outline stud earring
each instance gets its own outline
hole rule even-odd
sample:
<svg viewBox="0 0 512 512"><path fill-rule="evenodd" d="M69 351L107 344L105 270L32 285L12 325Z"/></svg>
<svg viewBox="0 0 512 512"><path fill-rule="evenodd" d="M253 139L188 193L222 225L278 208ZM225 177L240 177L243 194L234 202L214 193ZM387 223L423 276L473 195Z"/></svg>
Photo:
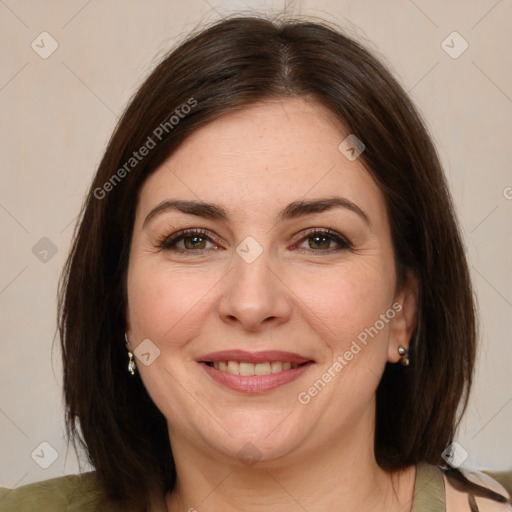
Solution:
<svg viewBox="0 0 512 512"><path fill-rule="evenodd" d="M132 376L133 375L135 374L136 365L133 357L133 353L128 349L128 358L129 356L128 370ZM125 338L127 349L128 347L128 342L126 332L125 334Z"/></svg>
<svg viewBox="0 0 512 512"><path fill-rule="evenodd" d="M410 364L409 353L408 349L407 348L403 346L399 346L398 351L398 352L401 357L400 362L402 366L407 366Z"/></svg>

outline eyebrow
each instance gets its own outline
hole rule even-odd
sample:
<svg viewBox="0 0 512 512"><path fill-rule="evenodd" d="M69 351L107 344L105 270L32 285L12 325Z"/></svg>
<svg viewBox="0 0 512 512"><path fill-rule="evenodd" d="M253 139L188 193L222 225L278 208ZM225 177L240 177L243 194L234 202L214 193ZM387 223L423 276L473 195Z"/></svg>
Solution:
<svg viewBox="0 0 512 512"><path fill-rule="evenodd" d="M357 205L348 199L337 196L307 200L298 200L291 203L278 214L277 221L281 221L293 219L309 214L322 212L330 210L334 208L345 208L357 214L371 228L371 222L367 214ZM230 217L228 213L222 206L195 200L179 200L169 199L163 201L150 211L144 220L142 228L144 229L149 222L159 215L171 211L178 211L200 217L228 222Z"/></svg>

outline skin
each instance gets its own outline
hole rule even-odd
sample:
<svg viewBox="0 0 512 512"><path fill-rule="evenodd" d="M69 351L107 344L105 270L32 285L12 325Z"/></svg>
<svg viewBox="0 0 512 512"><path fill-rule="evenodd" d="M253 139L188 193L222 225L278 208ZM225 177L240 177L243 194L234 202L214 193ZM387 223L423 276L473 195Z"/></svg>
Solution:
<svg viewBox="0 0 512 512"><path fill-rule="evenodd" d="M148 367L137 360L137 369L150 395L167 420L178 477L176 489L166 497L168 510L250 511L265 508L266 512L301 510L313 511L342 510L410 510L415 478L414 466L390 475L377 466L374 454L375 392L386 363L399 362L398 345L408 346L415 323L418 282L409 272L404 287L397 289L390 227L383 194L360 160L350 161L337 148L349 133L327 109L310 98L288 98L263 102L226 115L193 133L143 184L137 205L128 272L127 334L131 351L148 338L161 352ZM261 395L244 395L219 385L196 361L202 354L226 349L290 351L316 361L300 378ZM375 322L396 303L402 308L305 406L297 401L298 393L305 391L347 351L359 334ZM338 208L277 222L277 214L293 201L335 196L347 198L365 212L371 225L348 208ZM230 221L208 219L172 210L160 213L143 225L148 213L166 199L201 200L220 205L229 212ZM185 228L207 229L209 239L199 238L199 251L192 251L191 239L176 243L187 254L159 247L159 241ZM352 241L352 248L340 247L335 240L321 239L315 246L315 237L304 233L308 228L329 228ZM248 235L257 241L263 252L250 264L235 251ZM251 452L258 461L249 466L241 458Z"/></svg>

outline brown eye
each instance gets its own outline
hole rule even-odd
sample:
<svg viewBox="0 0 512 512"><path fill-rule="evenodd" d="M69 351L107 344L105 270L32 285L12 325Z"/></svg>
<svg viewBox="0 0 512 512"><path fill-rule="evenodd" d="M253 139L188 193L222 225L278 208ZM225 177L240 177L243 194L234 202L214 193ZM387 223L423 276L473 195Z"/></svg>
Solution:
<svg viewBox="0 0 512 512"><path fill-rule="evenodd" d="M309 243L310 248L314 249L316 248L329 249L330 241L331 243L332 239L326 236L320 236L316 236L308 237ZM313 243L310 242L313 241Z"/></svg>
<svg viewBox="0 0 512 512"><path fill-rule="evenodd" d="M211 239L204 230L191 229L176 233L161 240L158 245L161 249L165 250L183 252L190 252L207 250L206 244L209 242L213 243ZM177 244L183 242L181 247ZM213 246L217 249L216 245Z"/></svg>
<svg viewBox="0 0 512 512"><path fill-rule="evenodd" d="M331 252L348 249L352 248L352 244L346 239L337 233L330 230L320 230L316 229L311 231L303 238L301 242L306 241L308 242L308 249L314 252ZM338 248L332 248L333 244L338 246Z"/></svg>
<svg viewBox="0 0 512 512"><path fill-rule="evenodd" d="M184 245L186 249L193 249L191 250L200 249L204 249L205 237L193 236L191 237L182 237L183 242L184 240Z"/></svg>

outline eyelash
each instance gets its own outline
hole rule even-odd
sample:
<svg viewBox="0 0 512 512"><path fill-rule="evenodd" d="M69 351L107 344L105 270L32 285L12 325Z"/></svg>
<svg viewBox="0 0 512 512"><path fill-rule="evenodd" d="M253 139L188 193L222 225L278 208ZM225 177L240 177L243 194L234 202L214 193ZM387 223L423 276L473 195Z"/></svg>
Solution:
<svg viewBox="0 0 512 512"><path fill-rule="evenodd" d="M158 248L162 250L196 254L209 250L207 249L184 249L175 247L176 243L182 240L195 237L202 238L215 244L214 240L212 240L207 231L203 229L192 228L180 231L170 236L165 236L159 239L157 243ZM345 237L340 235L334 231L329 229L309 228L303 235L297 244L315 235L325 237L339 244L341 248L337 249L317 250L300 248L295 250L301 252L305 251L309 253L327 253L338 252L344 250L349 250L353 248L352 242Z"/></svg>

